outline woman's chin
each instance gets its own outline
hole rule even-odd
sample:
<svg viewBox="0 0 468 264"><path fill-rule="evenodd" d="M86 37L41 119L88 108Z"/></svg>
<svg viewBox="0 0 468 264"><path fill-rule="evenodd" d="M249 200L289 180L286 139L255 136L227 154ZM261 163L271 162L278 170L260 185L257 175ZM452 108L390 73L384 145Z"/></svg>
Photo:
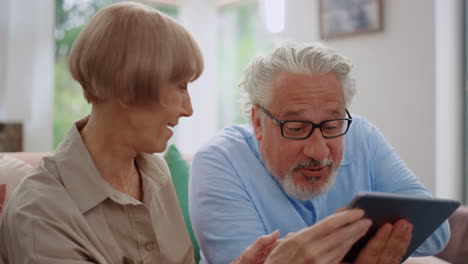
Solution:
<svg viewBox="0 0 468 264"><path fill-rule="evenodd" d="M163 142L161 141L158 142L153 142L145 144L144 145L142 148L140 148L139 152L151 154L156 153L160 153L164 152L167 147L168 140Z"/></svg>
<svg viewBox="0 0 468 264"><path fill-rule="evenodd" d="M166 142L158 144L158 146L155 146L153 153L161 153L165 151L167 147L167 140Z"/></svg>

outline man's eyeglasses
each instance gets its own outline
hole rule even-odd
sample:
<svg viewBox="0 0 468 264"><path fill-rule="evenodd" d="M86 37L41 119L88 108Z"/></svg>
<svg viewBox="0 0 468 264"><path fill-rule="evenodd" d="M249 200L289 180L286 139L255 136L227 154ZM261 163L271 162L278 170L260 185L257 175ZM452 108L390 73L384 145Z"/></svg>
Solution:
<svg viewBox="0 0 468 264"><path fill-rule="evenodd" d="M264 108L260 107L261 110L277 124L280 126L282 136L289 139L301 140L306 139L311 136L315 129L315 128L319 128L321 133L324 138L334 138L339 137L346 134L353 119L347 109L345 109L348 118L335 119L331 120L327 120L323 121L318 124L308 121L288 120L280 121L275 118Z"/></svg>

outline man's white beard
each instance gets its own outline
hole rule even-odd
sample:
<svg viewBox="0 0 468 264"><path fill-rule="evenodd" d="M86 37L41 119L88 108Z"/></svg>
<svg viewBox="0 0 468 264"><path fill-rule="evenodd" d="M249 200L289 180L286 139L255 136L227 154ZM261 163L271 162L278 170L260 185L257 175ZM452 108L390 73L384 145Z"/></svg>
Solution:
<svg viewBox="0 0 468 264"><path fill-rule="evenodd" d="M296 183L294 179L294 173L296 172L296 168L300 167L302 165L307 167L311 163L316 162L315 164L310 166L324 166L328 164L331 169L331 161L327 160L320 161L320 165L315 161L308 162L305 164L296 164L287 174L282 177L279 177L278 174L272 171L270 166L267 164L271 173L279 184L285 193L290 196L297 199L304 201L309 200L315 197L322 195L328 191L333 185L335 181L337 172L336 168L332 169L329 175L325 175L321 177L327 177L326 182L319 186L304 186Z"/></svg>

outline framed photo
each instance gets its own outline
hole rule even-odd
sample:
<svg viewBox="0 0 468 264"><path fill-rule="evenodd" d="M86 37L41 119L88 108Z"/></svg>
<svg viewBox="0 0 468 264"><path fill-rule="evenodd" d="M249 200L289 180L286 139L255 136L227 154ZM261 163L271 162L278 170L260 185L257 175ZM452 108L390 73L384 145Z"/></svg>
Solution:
<svg viewBox="0 0 468 264"><path fill-rule="evenodd" d="M372 32L379 32L383 30L382 4L382 0L319 0L320 24L321 39L330 39L347 36Z"/></svg>

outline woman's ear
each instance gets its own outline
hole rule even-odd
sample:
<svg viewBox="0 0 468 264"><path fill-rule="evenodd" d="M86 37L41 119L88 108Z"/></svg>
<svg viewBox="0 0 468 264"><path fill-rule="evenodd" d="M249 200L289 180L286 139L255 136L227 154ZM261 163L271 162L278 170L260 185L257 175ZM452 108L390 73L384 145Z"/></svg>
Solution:
<svg viewBox="0 0 468 264"><path fill-rule="evenodd" d="M258 106L252 106L251 111L251 118L254 131L257 141L260 141L262 138L262 122L261 117L258 112L259 108Z"/></svg>

